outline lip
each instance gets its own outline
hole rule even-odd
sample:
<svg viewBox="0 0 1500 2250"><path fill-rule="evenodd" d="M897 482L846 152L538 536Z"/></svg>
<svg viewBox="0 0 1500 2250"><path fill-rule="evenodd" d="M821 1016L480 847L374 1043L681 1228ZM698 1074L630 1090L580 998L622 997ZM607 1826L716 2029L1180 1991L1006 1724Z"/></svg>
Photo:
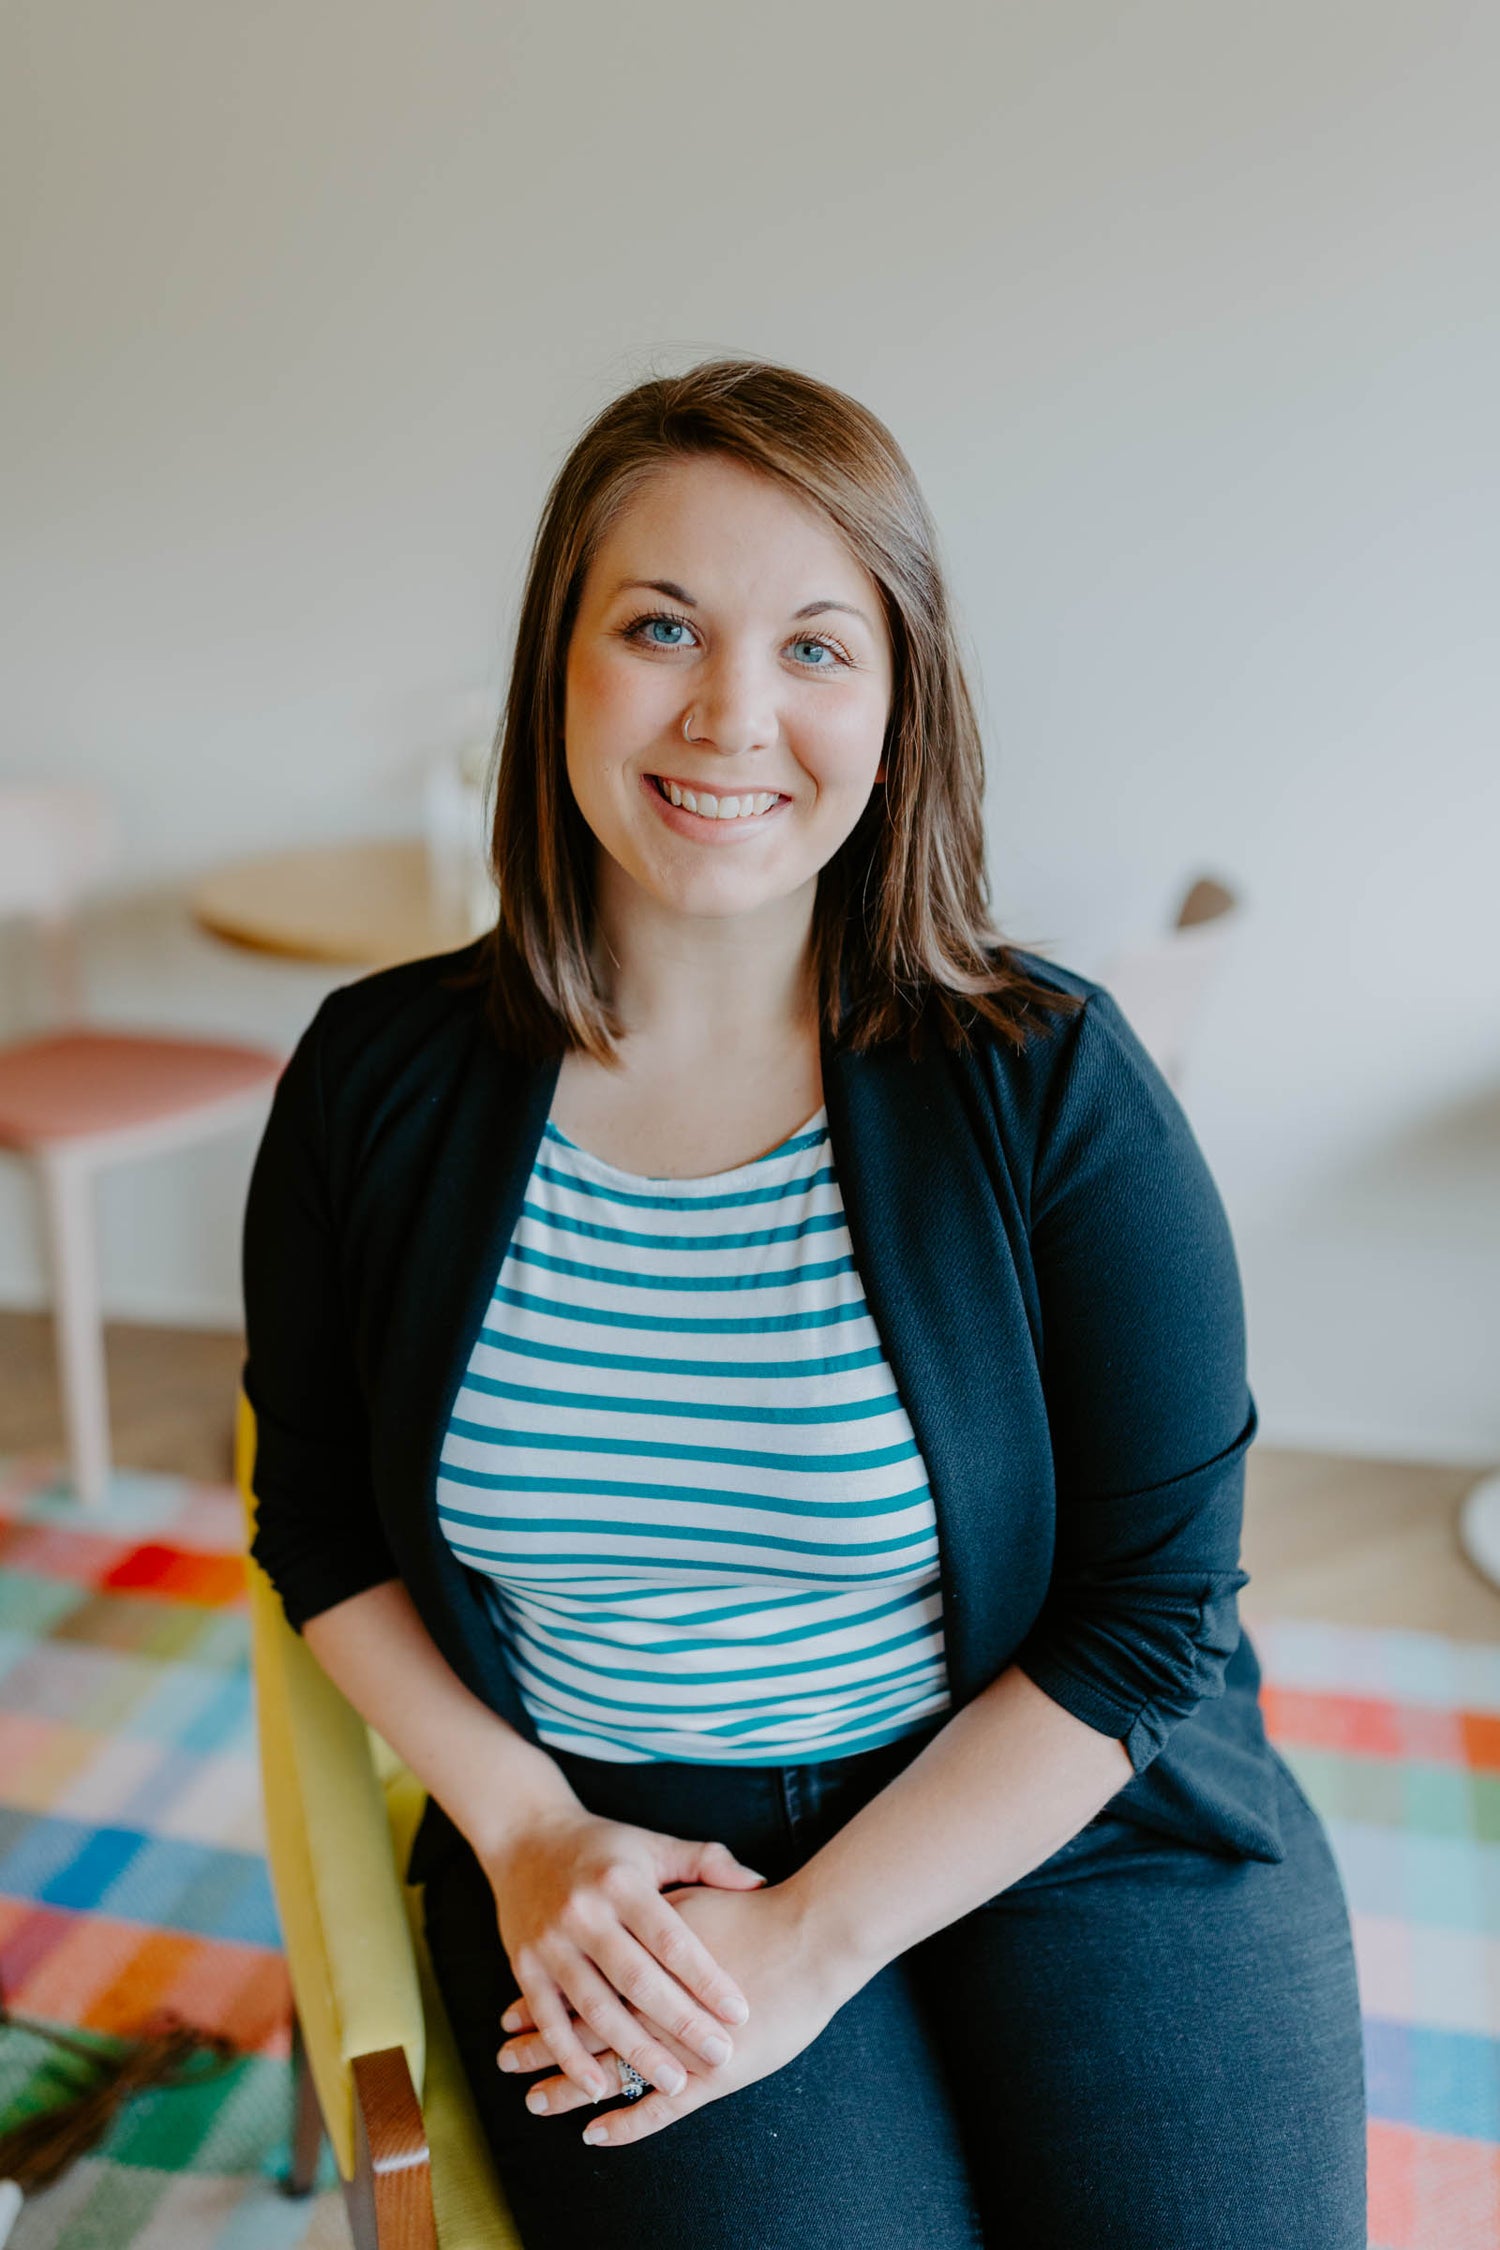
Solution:
<svg viewBox="0 0 1500 2250"><path fill-rule="evenodd" d="M738 836L764 829L777 818L791 801L785 794L778 793L779 801L760 816L727 820L701 815L671 803L656 787L656 774L642 774L640 786L668 827L697 841L730 843ZM723 788L712 791L716 795L744 795L746 791ZM693 787L691 783L685 784L676 776L665 776L680 786Z"/></svg>

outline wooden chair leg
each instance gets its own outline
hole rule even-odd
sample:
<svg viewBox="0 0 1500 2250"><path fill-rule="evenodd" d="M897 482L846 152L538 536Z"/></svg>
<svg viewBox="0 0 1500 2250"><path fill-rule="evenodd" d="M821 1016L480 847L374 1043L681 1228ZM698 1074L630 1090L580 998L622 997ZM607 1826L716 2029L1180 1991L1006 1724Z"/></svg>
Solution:
<svg viewBox="0 0 1500 2250"><path fill-rule="evenodd" d="M290 2165L283 2183L283 2192L290 2196L305 2196L313 2190L324 2136L324 2127L315 2086L307 2057L299 2018L294 2013L292 2047L292 2116Z"/></svg>
<svg viewBox="0 0 1500 2250"><path fill-rule="evenodd" d="M87 1166L60 1152L49 1148L38 1159L46 1212L53 1285L53 1315L59 1377L73 1487L78 1499L98 1506L106 1496L110 1467L106 1368L98 1274L96 1233L91 1174Z"/></svg>
<svg viewBox="0 0 1500 2250"><path fill-rule="evenodd" d="M428 2147L423 2118L403 2048L397 2047L354 2058L353 2069L355 2092L356 2172L345 2193L356 2250L437 2250Z"/></svg>

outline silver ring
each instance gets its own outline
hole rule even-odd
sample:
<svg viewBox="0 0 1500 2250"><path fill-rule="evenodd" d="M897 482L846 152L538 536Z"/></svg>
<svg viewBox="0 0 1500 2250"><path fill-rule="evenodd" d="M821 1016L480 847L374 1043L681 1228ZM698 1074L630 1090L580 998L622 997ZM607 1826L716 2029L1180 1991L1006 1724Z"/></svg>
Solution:
<svg viewBox="0 0 1500 2250"><path fill-rule="evenodd" d="M648 2091L647 2082L628 2060L616 2053L615 2057L621 2092L627 2100L637 2100Z"/></svg>

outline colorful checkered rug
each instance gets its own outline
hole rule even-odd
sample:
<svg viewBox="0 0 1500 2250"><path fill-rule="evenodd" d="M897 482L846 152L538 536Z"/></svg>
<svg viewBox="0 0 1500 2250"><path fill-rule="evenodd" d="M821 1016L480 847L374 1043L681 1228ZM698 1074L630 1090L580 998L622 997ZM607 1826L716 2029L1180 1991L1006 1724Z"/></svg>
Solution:
<svg viewBox="0 0 1500 2250"><path fill-rule="evenodd" d="M8 2250L348 2250L349 2236L337 2187L298 2203L276 2189L287 2155L289 1989L263 1856L241 1563L242 1517L234 1491L173 1478L116 1473L105 1509L85 1512L57 1490L49 1463L0 1463L0 1985L16 2014L83 2029L108 2044L160 2008L230 2036L244 2053L221 2078L141 2096L117 2119L106 2141L24 2209ZM22 2029L0 2030L0 2116L11 2121L68 2089L67 2063Z"/></svg>
<svg viewBox="0 0 1500 2250"><path fill-rule="evenodd" d="M170 1478L117 1474L106 1510L91 1515L58 1493L46 1463L0 1463L0 1980L15 2011L110 2038L134 2030L154 2007L231 2035L246 2052L219 2081L140 2097L97 2150L25 2209L9 2250L348 2250L337 2189L298 2205L275 2190L286 2156L288 1991L263 1858L239 1563L240 1512L233 1492ZM1327 1825L1351 1902L1365 2011L1370 2094L1371 2250L1493 2250L1500 2237L1500 1647L1262 1616L1244 1611L1265 1667L1267 1722ZM57 2089L51 2052L21 2031L0 2032L0 2116L13 2117Z"/></svg>
<svg viewBox="0 0 1500 2250"><path fill-rule="evenodd" d="M1371 2250L1493 2250L1500 2241L1500 1645L1457 1642L1429 1632L1377 1630L1263 1616L1247 1598L1242 1611L1263 1664L1266 1725L1325 1822L1350 1902L1364 2018L1369 2111Z"/></svg>

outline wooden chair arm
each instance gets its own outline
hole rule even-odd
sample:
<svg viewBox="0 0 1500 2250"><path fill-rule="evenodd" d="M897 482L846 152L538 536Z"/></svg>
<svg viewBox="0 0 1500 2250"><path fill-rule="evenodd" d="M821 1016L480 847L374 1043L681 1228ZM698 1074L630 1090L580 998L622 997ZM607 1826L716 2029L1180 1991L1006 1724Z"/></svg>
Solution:
<svg viewBox="0 0 1500 2250"><path fill-rule="evenodd" d="M398 2046L354 2057L356 2157L354 2178L345 2185L345 2196L356 2250L438 2250L427 2134L404 2049Z"/></svg>

